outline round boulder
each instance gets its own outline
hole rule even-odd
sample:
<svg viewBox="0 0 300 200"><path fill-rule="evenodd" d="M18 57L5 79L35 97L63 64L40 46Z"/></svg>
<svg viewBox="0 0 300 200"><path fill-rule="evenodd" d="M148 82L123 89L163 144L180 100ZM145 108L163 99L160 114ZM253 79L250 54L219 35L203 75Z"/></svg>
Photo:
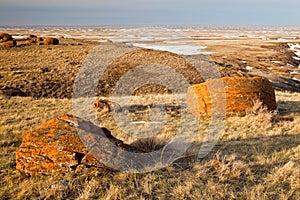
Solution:
<svg viewBox="0 0 300 200"><path fill-rule="evenodd" d="M50 45L58 45L59 44L59 40L55 38L44 38L43 42L45 43L43 44Z"/></svg>
<svg viewBox="0 0 300 200"><path fill-rule="evenodd" d="M71 115L61 115L42 124L34 130L24 133L22 139L22 143L16 151L16 169L23 173L34 176L43 175L48 175L60 173L65 174L72 172L80 173L92 169L102 170L113 169L101 163L98 159L100 157L104 160L112 158L116 155L122 155L122 152L138 152L142 153L142 151L124 143L113 136L109 130L105 128L96 126L90 122ZM90 148L85 146L87 141L94 145L92 146L92 153ZM123 157L124 161L120 160L125 163L128 161L124 155ZM85 134L79 134L79 130L85 131ZM111 145L113 149L106 149Z"/></svg>
<svg viewBox="0 0 300 200"><path fill-rule="evenodd" d="M220 79L210 79L204 83L191 86L188 90L187 95L187 104L189 109L195 116L204 117L210 117L215 114L222 113L227 116L244 116L247 112L247 110L252 110L256 102L261 102L261 106L265 106L269 110L275 110L277 107L275 97L275 93L273 88L271 84L266 78L258 77L249 78L233 77L224 77Z"/></svg>
<svg viewBox="0 0 300 200"><path fill-rule="evenodd" d="M39 45L43 44L43 40L45 40L41 37L37 37L36 39L35 37L35 43Z"/></svg>

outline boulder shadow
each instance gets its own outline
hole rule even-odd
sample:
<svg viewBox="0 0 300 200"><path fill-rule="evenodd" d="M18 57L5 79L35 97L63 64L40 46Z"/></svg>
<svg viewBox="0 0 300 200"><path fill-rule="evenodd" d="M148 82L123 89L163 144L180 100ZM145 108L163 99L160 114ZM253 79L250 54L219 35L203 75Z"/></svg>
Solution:
<svg viewBox="0 0 300 200"><path fill-rule="evenodd" d="M260 165L256 159L259 157L263 157L267 158L282 151L288 151L299 146L300 144L300 134L296 135L272 136L241 140L223 141L219 141L205 157L201 158L197 158L200 147L204 144L200 143L196 143L191 146L188 151L185 157L180 158L173 163L172 166L183 169L187 169L192 168L195 164L199 163L204 165L208 162L215 160L223 161L222 159L230 157L234 155L234 161L241 161L247 164L254 171L261 171L259 173L264 171L268 171L282 163L284 159L288 163L288 157L278 159L274 162L268 165Z"/></svg>
<svg viewBox="0 0 300 200"><path fill-rule="evenodd" d="M300 115L300 101L279 101L277 102L278 112L279 116L284 116L293 114L298 115Z"/></svg>

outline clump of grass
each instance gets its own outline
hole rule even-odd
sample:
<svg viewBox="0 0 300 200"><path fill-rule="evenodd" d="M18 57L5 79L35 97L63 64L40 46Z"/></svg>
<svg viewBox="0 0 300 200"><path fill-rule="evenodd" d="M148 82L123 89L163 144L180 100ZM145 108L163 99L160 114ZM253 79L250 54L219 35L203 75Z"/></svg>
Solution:
<svg viewBox="0 0 300 200"><path fill-rule="evenodd" d="M130 144L132 145L131 146L135 147L135 148L145 152L150 152L158 150L164 147L167 143L168 142L155 137L151 137L149 138L145 138L139 139Z"/></svg>

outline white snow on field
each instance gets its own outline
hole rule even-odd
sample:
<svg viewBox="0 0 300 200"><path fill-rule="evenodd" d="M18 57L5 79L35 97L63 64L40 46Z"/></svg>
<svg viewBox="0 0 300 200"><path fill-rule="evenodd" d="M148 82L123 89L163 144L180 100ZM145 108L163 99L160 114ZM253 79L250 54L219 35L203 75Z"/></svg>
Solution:
<svg viewBox="0 0 300 200"><path fill-rule="evenodd" d="M17 36L13 35L12 37L15 39L18 39L16 40L21 39L19 40L25 39L28 37L26 36Z"/></svg>
<svg viewBox="0 0 300 200"><path fill-rule="evenodd" d="M185 55L189 55L206 54L204 55L212 54L212 52L206 52L203 50L207 47L200 46L184 45L160 45L152 44L134 43L127 43L128 45L132 45L138 47L150 49L152 49L164 51L168 51L176 54Z"/></svg>
<svg viewBox="0 0 300 200"><path fill-rule="evenodd" d="M290 48L290 50L295 51L297 49L299 49L300 51L300 45L298 44L296 44L288 43L288 45Z"/></svg>
<svg viewBox="0 0 300 200"><path fill-rule="evenodd" d="M298 57L300 57L300 44L296 44L288 43L288 47L289 46L291 51L295 51L294 52Z"/></svg>
<svg viewBox="0 0 300 200"><path fill-rule="evenodd" d="M277 64L281 64L281 61L270 61Z"/></svg>
<svg viewBox="0 0 300 200"><path fill-rule="evenodd" d="M254 69L250 66L246 66L246 70L250 71Z"/></svg>
<svg viewBox="0 0 300 200"><path fill-rule="evenodd" d="M298 61L300 61L300 58L295 56L292 58Z"/></svg>

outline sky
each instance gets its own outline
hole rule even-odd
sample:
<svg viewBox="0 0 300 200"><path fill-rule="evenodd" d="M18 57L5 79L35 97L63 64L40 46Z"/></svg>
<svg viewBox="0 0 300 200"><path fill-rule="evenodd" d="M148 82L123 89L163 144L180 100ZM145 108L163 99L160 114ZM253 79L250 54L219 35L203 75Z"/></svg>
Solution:
<svg viewBox="0 0 300 200"><path fill-rule="evenodd" d="M0 0L0 25L97 25L272 25L279 25L300 26L300 0L20 0Z"/></svg>

